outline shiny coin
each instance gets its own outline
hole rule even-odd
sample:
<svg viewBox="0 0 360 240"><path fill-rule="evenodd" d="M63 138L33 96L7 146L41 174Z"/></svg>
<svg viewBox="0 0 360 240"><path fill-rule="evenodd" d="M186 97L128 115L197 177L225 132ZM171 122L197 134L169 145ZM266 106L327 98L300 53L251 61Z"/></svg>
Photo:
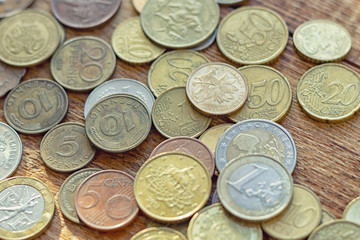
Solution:
<svg viewBox="0 0 360 240"><path fill-rule="evenodd" d="M158 221L171 223L180 222L190 217L205 205L209 197L211 189L211 179L205 166L197 159L190 155L183 153L170 152L158 155L146 161L137 173L134 186L135 197L140 209L148 216L153 219Z"/></svg>
<svg viewBox="0 0 360 240"><path fill-rule="evenodd" d="M334 215L327 211L323 209L322 210L322 216L320 224L323 224L337 219Z"/></svg>
<svg viewBox="0 0 360 240"><path fill-rule="evenodd" d="M360 197L359 197L357 198L356 198L349 203L345 209L343 215L343 219L354 222L360 225Z"/></svg>
<svg viewBox="0 0 360 240"><path fill-rule="evenodd" d="M34 178L22 177L14 177L0 182L0 197L1 201L0 222L0 238L8 240L13 239L32 239L42 234L50 224L53 217L55 208L53 195L48 187L42 182Z"/></svg>
<svg viewBox="0 0 360 240"><path fill-rule="evenodd" d="M168 90L160 95L156 100L153 107L152 112L152 116L154 124L157 130L164 136L169 138L179 136L197 137L198 136L205 131L210 124L211 118L204 115L200 113L195 109L191 105L189 101L186 96L186 92L185 87L177 87Z"/></svg>
<svg viewBox="0 0 360 240"><path fill-rule="evenodd" d="M216 38L217 32L217 28L212 35L206 40L202 43L198 45L191 48L191 50L200 51L204 50L209 47L213 44Z"/></svg>
<svg viewBox="0 0 360 240"><path fill-rule="evenodd" d="M215 190L215 191L212 198L212 204L220 203L220 200L218 196L217 190Z"/></svg>
<svg viewBox="0 0 360 240"><path fill-rule="evenodd" d="M18 1L10 0L2 0L0 3L0 18L3 18L11 16L25 9L31 5L33 1L34 0L16 0Z"/></svg>
<svg viewBox="0 0 360 240"><path fill-rule="evenodd" d="M244 106L238 111L230 115L230 119L237 122L249 119L265 119L273 121L280 121L286 114L290 108L292 100L292 93L290 84L285 76L275 69L267 66L259 65L252 66L246 66L239 69L247 80L249 87L249 94Z"/></svg>
<svg viewBox="0 0 360 240"><path fill-rule="evenodd" d="M213 153L214 155L215 153L216 147L218 142L220 138L227 129L233 125L234 124L221 124L210 128L203 133L199 138L199 140L206 144Z"/></svg>
<svg viewBox="0 0 360 240"><path fill-rule="evenodd" d="M149 219L147 219L148 225L147 223L147 228L155 227L160 228L158 227L163 227L170 228L177 231L181 233L185 236L187 235L187 230L189 222L190 221L187 221L175 224L160 223L160 222L153 221Z"/></svg>
<svg viewBox="0 0 360 240"><path fill-rule="evenodd" d="M6 120L13 128L19 132L29 134L36 134L45 132L57 125L65 116L68 108L68 97L63 88L54 81L43 79L32 79L21 83L8 94L4 104L4 113Z"/></svg>
<svg viewBox="0 0 360 240"><path fill-rule="evenodd" d="M284 50L288 41L288 29L286 24L279 14L269 9L260 7L241 7L227 15L222 21L218 29L217 39L217 43L220 50L226 57L235 62L243 65L254 64L264 64L275 60Z"/></svg>
<svg viewBox="0 0 360 240"><path fill-rule="evenodd" d="M184 235L177 231L170 228L166 228L162 227L158 228L153 227L155 228L148 228L141 231L134 235L130 240L148 240L152 239L161 240L168 240L172 239L177 240L185 240L187 239Z"/></svg>
<svg viewBox="0 0 360 240"><path fill-rule="evenodd" d="M141 13L143 8L145 5L147 1L148 0L132 0L132 3L135 9L138 13Z"/></svg>
<svg viewBox="0 0 360 240"><path fill-rule="evenodd" d="M360 78L357 73L344 65L330 63L313 67L302 76L297 88L297 97L301 106L308 115L312 118L319 121L335 123L350 119L360 107Z"/></svg>
<svg viewBox="0 0 360 240"><path fill-rule="evenodd" d="M299 53L308 60L319 63L320 62L328 62L339 61L345 57L349 52L351 48L352 44L351 36L347 30L342 26L332 21L323 19L319 19L306 22L302 24L295 30L293 38L294 45Z"/></svg>
<svg viewBox="0 0 360 240"><path fill-rule="evenodd" d="M4 97L6 93L18 85L21 79L25 74L27 69L23 68L16 68L5 64L0 62L0 97Z"/></svg>
<svg viewBox="0 0 360 240"><path fill-rule="evenodd" d="M68 40L54 55L51 60L51 72L54 79L67 89L75 91L88 91L99 85L110 77L114 72L116 64L116 59L114 54L110 45L103 40L99 38L91 36L87 36L83 37L78 37Z"/></svg>
<svg viewBox="0 0 360 240"><path fill-rule="evenodd" d="M234 215L244 220L251 221L265 221L273 218L280 214L287 208L291 201L293 194L293 181L291 176L282 164L268 157L257 155L250 155L230 162L220 174L217 183L217 189L220 200L225 209Z"/></svg>
<svg viewBox="0 0 360 240"><path fill-rule="evenodd" d="M309 237L308 240L328 240L332 239L347 240L356 240L360 239L360 225L357 224L346 220L335 220L324 224L323 224L316 228Z"/></svg>

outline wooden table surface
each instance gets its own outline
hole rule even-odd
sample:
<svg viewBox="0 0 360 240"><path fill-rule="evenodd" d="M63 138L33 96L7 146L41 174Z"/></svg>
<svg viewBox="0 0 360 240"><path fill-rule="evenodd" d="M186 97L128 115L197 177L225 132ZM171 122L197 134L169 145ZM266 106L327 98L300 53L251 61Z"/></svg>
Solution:
<svg viewBox="0 0 360 240"><path fill-rule="evenodd" d="M323 208L340 218L345 207L351 200L360 195L360 155L358 150L360 145L360 117L359 113L346 122L338 124L328 124L317 122L311 119L302 111L296 98L296 89L299 79L308 69L315 65L305 61L296 54L292 41L292 35L296 27L305 21L312 19L329 19L339 23L346 27L353 37L353 47L349 55L341 63L360 73L360 68L360 6L358 0L248 0L246 5L256 5L268 7L279 13L287 23L290 35L287 47L283 55L275 62L270 65L281 71L290 81L293 94L293 101L290 111L280 124L292 134L297 146L298 155L297 164L293 174L294 182L309 187L319 196ZM111 233L101 233L90 229L82 225L74 224L63 217L56 202L55 216L50 227L39 239L128 239L133 235L146 227L148 220L141 212L135 222L122 231ZM60 186L69 175L55 172L45 166L40 156L39 147L43 135L30 135L20 134L23 144L23 154L22 161L14 176L26 176L38 178L48 184L57 201ZM139 168L147 159L153 149L164 139L153 126L150 134L144 142L135 149L125 153L117 154L111 154L98 150L94 160L89 166L104 169L118 169L126 172L134 176ZM82 35L93 35L98 36L110 43L112 32L119 23L130 17L139 15L134 9L130 0L123 0L120 10L110 21L95 30L87 31L77 31L66 27L67 39ZM63 122L76 121L84 124L83 109L88 93L75 93L68 91L69 103L69 110ZM147 75L150 65L138 66L132 66L118 59L116 70L112 78L126 77L135 79L147 84ZM51 78L49 60L42 64L28 69L23 81L34 78ZM202 52L212 61L217 61L230 63L220 52L215 42L211 47ZM50 12L50 0L36 0L32 6ZM214 117L211 126L231 121L226 117ZM221 14L222 18L236 7L221 7ZM0 121L5 122L3 109L4 97L0 101ZM216 182L215 176L212 182Z"/></svg>

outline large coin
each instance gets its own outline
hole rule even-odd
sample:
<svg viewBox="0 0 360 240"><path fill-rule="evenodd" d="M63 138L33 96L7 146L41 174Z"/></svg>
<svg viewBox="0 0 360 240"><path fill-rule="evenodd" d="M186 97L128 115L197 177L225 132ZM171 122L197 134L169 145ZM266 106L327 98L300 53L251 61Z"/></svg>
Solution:
<svg viewBox="0 0 360 240"><path fill-rule="evenodd" d="M141 231L134 235L130 240L151 240L149 239L158 240L185 240L187 239L184 235L177 231L170 228L161 227L157 228L158 227L154 227L152 228L148 228Z"/></svg>
<svg viewBox="0 0 360 240"><path fill-rule="evenodd" d="M328 240L332 239L345 240L356 240L360 239L360 225L346 220L335 220L321 225L315 229L309 237L308 240Z"/></svg>
<svg viewBox="0 0 360 240"><path fill-rule="evenodd" d="M344 211L343 215L343 219L354 222L360 225L360 197L356 197L358 198L353 199L347 206Z"/></svg>
<svg viewBox="0 0 360 240"><path fill-rule="evenodd" d="M25 9L31 5L33 1L34 0L16 0L18 1L10 0L2 0L0 3L0 18L3 18L11 16Z"/></svg>
<svg viewBox="0 0 360 240"><path fill-rule="evenodd" d="M27 69L23 68L17 68L10 66L7 65L1 62L0 63L0 97L3 97L8 91L12 89L18 85L21 79L25 74Z"/></svg>
<svg viewBox="0 0 360 240"><path fill-rule="evenodd" d="M234 124L221 124L212 127L205 131L199 138L199 140L206 144L213 153L215 156L215 152L217 144L219 140L222 135L227 129L233 125Z"/></svg>

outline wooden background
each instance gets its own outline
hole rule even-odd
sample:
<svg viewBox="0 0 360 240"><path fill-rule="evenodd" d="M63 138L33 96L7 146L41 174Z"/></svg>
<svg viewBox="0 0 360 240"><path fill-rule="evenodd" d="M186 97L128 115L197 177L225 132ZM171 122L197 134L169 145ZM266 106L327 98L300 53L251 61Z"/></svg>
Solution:
<svg viewBox="0 0 360 240"><path fill-rule="evenodd" d="M359 151L360 117L358 113L352 118L344 123L338 124L328 124L320 123L310 119L301 109L296 98L296 87L300 78L313 64L306 62L297 55L292 44L292 35L296 27L305 21L312 19L329 19L337 22L346 27L353 37L353 47L349 55L342 63L358 72L360 65L360 6L358 0L248 0L246 5L259 5L273 9L281 15L288 25L290 36L287 47L283 55L275 62L270 65L281 71L290 81L293 94L293 100L290 112L281 123L292 135L296 143L298 152L298 161L293 176L295 183L305 185L314 191L319 197L324 209L339 217L350 200L360 195L360 170ZM63 217L56 202L55 216L50 227L39 239L127 239L147 226L148 220L141 212L134 223L124 230L112 233L101 233L80 225L74 224ZM14 176L31 176L46 182L57 200L60 186L69 174L61 174L46 168L40 156L39 147L43 135L30 135L20 134L23 144L23 154L22 161ZM152 151L164 139L153 126L150 134L144 142L134 150L121 154L110 154L98 150L93 162L88 166L104 169L118 169L126 172L134 176L139 168L146 160ZM81 35L93 35L101 37L110 43L111 35L117 24L132 16L138 15L134 9L130 0L123 0L120 10L110 21L93 31L77 31L66 27L67 39ZM147 75L150 65L134 66L128 64L118 59L116 70L112 78L126 77L136 79L147 84ZM69 101L69 110L63 122L74 121L84 123L83 110L84 104L88 94L73 93L68 91ZM28 70L22 81L34 78L51 78L49 61ZM230 63L220 52L216 44L202 52L211 60ZM36 0L32 6L50 12L50 0ZM225 117L217 117L212 120L211 126L231 121ZM236 7L221 6L221 18L225 16ZM0 121L6 122L3 113L4 97L0 101Z"/></svg>

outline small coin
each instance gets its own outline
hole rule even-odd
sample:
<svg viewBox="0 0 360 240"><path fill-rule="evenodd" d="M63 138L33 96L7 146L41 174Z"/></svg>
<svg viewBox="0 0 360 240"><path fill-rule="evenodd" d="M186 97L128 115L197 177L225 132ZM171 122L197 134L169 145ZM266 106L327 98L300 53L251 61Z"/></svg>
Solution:
<svg viewBox="0 0 360 240"><path fill-rule="evenodd" d="M312 118L319 121L335 123L347 120L354 115L356 111L360 108L360 76L354 71L343 65L333 63L329 63L313 67L303 75L297 87L297 97L300 104L304 111Z"/></svg>
<svg viewBox="0 0 360 240"><path fill-rule="evenodd" d="M217 190L215 190L215 191L212 198L212 204L220 203L220 200L218 196Z"/></svg>
<svg viewBox="0 0 360 240"><path fill-rule="evenodd" d="M170 228L177 231L181 233L185 236L187 235L187 230L189 222L190 221L181 222L183 223L172 224L162 223L150 220L151 219L147 219L148 225L147 223L147 228L155 227L160 228L158 227L163 227Z"/></svg>
<svg viewBox="0 0 360 240"><path fill-rule="evenodd" d="M191 48L191 50L197 51L201 51L204 50L209 47L213 44L216 38L217 32L217 28L212 35L206 40L200 44Z"/></svg>
<svg viewBox="0 0 360 240"><path fill-rule="evenodd" d="M75 195L76 191L81 183L88 177L95 173L100 171L102 169L90 168L86 168L88 169L83 169L76 172L70 175L63 183L59 191L59 198L58 200L61 212L66 218L73 222L80 224L80 221L77 215L75 208Z"/></svg>
<svg viewBox="0 0 360 240"><path fill-rule="evenodd" d="M283 212L287 208L291 201L293 194L293 181L291 176L282 164L268 157L257 155L251 155L229 162L220 174L217 183L217 189L220 200L225 209L234 215L244 220L251 221L266 221L275 217Z"/></svg>
<svg viewBox="0 0 360 240"><path fill-rule="evenodd" d="M152 239L161 240L167 240L171 239L182 240L186 240L187 238L181 233L177 231L170 228L160 227L158 228L154 227L152 228L148 228L141 231L134 235L130 240L148 240Z"/></svg>
<svg viewBox="0 0 360 240"><path fill-rule="evenodd" d="M147 1L148 0L132 0L132 3L135 9L138 13L141 13L143 8L145 5Z"/></svg>
<svg viewBox="0 0 360 240"><path fill-rule="evenodd" d="M327 211L323 209L322 210L322 216L320 224L323 224L337 219L334 215Z"/></svg>
<svg viewBox="0 0 360 240"><path fill-rule="evenodd" d="M205 205L209 197L211 189L211 180L208 172L205 166L196 158L188 154L177 152L168 152L156 156L146 161L136 174L134 188L135 197L140 209L149 217L157 221L171 223L180 222L191 217L195 213Z"/></svg>
<svg viewBox="0 0 360 240"><path fill-rule="evenodd" d="M161 94L156 100L153 107L152 112L152 117L154 125L159 132L164 136L168 138L179 136L197 137L198 136L205 131L210 124L211 118L204 115L192 107L189 101L186 96L186 92L185 87L177 87L168 90Z"/></svg>
<svg viewBox="0 0 360 240"><path fill-rule="evenodd" d="M103 231L111 231L120 229L131 223L135 218L139 210L136 204L133 191L134 180L132 176L124 172L116 170L105 170L93 174L84 180L78 188L75 194L75 208L79 218L85 225L96 230Z"/></svg>
<svg viewBox="0 0 360 240"><path fill-rule="evenodd" d="M29 134L36 134L45 132L57 125L65 116L68 108L68 97L64 89L54 81L43 79L32 79L21 83L10 92L5 99L4 108L4 112L5 118L9 125L19 132Z"/></svg>
<svg viewBox="0 0 360 240"><path fill-rule="evenodd" d="M292 100L292 93L290 84L285 76L275 69L267 66L259 65L254 65L252 66L246 66L239 69L247 80L249 87L249 92L247 100L242 108L238 111L230 115L230 119L237 122L249 119L265 119L273 121L280 121L286 114L290 108Z"/></svg>
<svg viewBox="0 0 360 240"><path fill-rule="evenodd" d="M55 207L53 195L48 187L42 182L36 179L27 177L14 177L0 182L1 215L0 228L0 239L32 239L42 234L50 224L54 215Z"/></svg>
<svg viewBox="0 0 360 240"><path fill-rule="evenodd" d="M168 52L161 56L152 64L148 74L148 83L151 90L157 98L161 93L162 93L169 89L180 86L185 87L188 79L192 72L198 67L206 63L210 62L204 55L195 51L189 50L179 50Z"/></svg>
<svg viewBox="0 0 360 240"><path fill-rule="evenodd" d="M220 138L227 129L233 125L234 124L221 124L210 128L203 133L199 138L199 140L206 144L213 153L214 155L215 153L216 147L218 142Z"/></svg>
<svg viewBox="0 0 360 240"><path fill-rule="evenodd" d="M33 2L33 0L16 0L18 1L10 0L4 0L0 1L0 18L3 18L11 16L25 9L30 6Z"/></svg>
<svg viewBox="0 0 360 240"><path fill-rule="evenodd" d="M315 229L309 237L308 240L327 240L331 239L348 240L356 240L360 239L360 225L357 224L346 220L335 220L321 225Z"/></svg>
<svg viewBox="0 0 360 240"><path fill-rule="evenodd" d="M187 81L186 90L187 95L191 103L199 110L205 114L210 115L223 115L232 113L240 109L244 104L247 98L248 92L248 85L246 79L239 70L228 64L224 63L207 63L194 70Z"/></svg>
<svg viewBox="0 0 360 240"><path fill-rule="evenodd" d="M299 54L309 61L318 63L321 62L328 62L339 61L344 58L350 52L352 44L351 36L347 30L342 26L332 21L323 19L316 19L304 23L297 27L294 33L293 39L294 45L297 50Z"/></svg>
<svg viewBox="0 0 360 240"><path fill-rule="evenodd" d="M25 74L27 69L23 68L16 68L5 64L1 62L0 63L0 97L4 97L6 93L18 85L21 79Z"/></svg>
<svg viewBox="0 0 360 240"><path fill-rule="evenodd" d="M354 222L360 225L360 197L356 197L358 198L353 199L347 206L344 211L342 218L346 220Z"/></svg>
<svg viewBox="0 0 360 240"><path fill-rule="evenodd" d="M230 60L243 65L254 64L263 64L271 62L278 58L285 48L288 41L288 29L286 24L280 15L270 9L259 7L241 7L226 16L219 25L217 37L217 43L220 50Z"/></svg>

